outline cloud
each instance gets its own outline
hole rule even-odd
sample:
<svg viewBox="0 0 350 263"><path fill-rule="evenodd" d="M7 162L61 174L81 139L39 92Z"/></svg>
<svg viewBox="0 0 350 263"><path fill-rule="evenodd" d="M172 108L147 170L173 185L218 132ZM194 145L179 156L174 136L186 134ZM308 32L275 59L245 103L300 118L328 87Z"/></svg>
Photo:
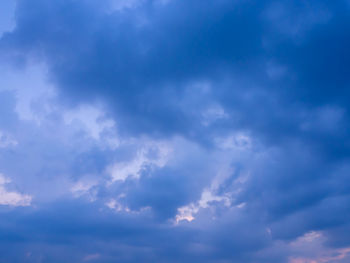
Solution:
<svg viewBox="0 0 350 263"><path fill-rule="evenodd" d="M92 254L85 256L83 260L84 261L91 261L98 260L100 258L100 254Z"/></svg>
<svg viewBox="0 0 350 263"><path fill-rule="evenodd" d="M144 146L137 150L135 158L129 162L118 162L108 167L107 170L111 177L112 182L120 180L120 181L124 181L130 177L133 178L139 179L144 169L160 168L165 166L171 154L171 148L164 143L158 142L146 142Z"/></svg>
<svg viewBox="0 0 350 263"><path fill-rule="evenodd" d="M23 195L17 192L11 191L6 190L5 185L10 183L11 181L3 176L4 175L0 174L0 205L11 206L15 206L13 207L20 206L29 206L31 205L32 197L29 195Z"/></svg>
<svg viewBox="0 0 350 263"><path fill-rule="evenodd" d="M17 0L14 22L0 20L0 170L14 181L13 185L0 176L0 213L0 261L13 262L141 262L313 262L344 262L348 260L350 183L348 179L350 154L349 117L349 1L236 1L222 0L210 2L195 0L93 1L89 0L73 1ZM5 2L0 4L6 10L13 9Z"/></svg>
<svg viewBox="0 0 350 263"><path fill-rule="evenodd" d="M15 1L7 0L5 0L2 4L2 6L0 16L1 17L0 22L0 36L6 32L12 31L15 25L15 17L14 19L15 5L16 5Z"/></svg>
<svg viewBox="0 0 350 263"><path fill-rule="evenodd" d="M11 135L3 134L0 130L0 147L3 148L9 147L12 146L16 146L18 144L16 140L11 137Z"/></svg>

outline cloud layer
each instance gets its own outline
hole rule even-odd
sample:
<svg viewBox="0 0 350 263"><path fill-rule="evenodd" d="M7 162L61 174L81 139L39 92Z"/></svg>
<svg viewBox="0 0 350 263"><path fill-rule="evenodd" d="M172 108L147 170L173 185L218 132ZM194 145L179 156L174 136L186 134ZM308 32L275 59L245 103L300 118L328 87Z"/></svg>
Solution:
<svg viewBox="0 0 350 263"><path fill-rule="evenodd" d="M17 0L15 6L7 1L0 4L8 15L0 21L0 173L7 176L0 176L0 262L235 262L340 263L349 261L350 255L350 193L349 172L350 136L349 131L350 1L258 1L224 0L203 2L198 0L82 1Z"/></svg>

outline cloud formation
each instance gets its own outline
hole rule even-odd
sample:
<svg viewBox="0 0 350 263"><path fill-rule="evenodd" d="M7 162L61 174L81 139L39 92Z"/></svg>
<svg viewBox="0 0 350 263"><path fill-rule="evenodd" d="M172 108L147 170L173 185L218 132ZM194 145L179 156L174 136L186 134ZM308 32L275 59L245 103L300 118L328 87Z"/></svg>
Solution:
<svg viewBox="0 0 350 263"><path fill-rule="evenodd" d="M1 174L0 175L0 205L11 206L27 206L31 205L32 197L28 195L23 195L17 192L13 192L9 191L5 188L5 185L11 182L10 180L5 177Z"/></svg>
<svg viewBox="0 0 350 263"><path fill-rule="evenodd" d="M349 261L350 255L350 185L349 181L350 163L349 105L350 33L349 1L258 1L224 0L203 2L198 0L75 1L17 0L14 4L3 0L0 10L7 10L0 20L0 172L7 175L0 177L0 262L209 262L272 262L301 263L317 262L340 263Z"/></svg>

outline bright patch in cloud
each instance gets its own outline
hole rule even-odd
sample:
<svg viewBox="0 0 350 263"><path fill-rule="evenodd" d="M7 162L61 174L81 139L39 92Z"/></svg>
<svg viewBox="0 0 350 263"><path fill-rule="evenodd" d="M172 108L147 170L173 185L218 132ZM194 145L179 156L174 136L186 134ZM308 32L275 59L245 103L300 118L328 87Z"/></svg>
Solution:
<svg viewBox="0 0 350 263"><path fill-rule="evenodd" d="M12 191L8 191L5 186L5 185L10 183L12 181L8 179L4 176L5 175L0 174L0 205L11 206L29 206L31 205L32 197L29 195L24 195L17 192Z"/></svg>
<svg viewBox="0 0 350 263"><path fill-rule="evenodd" d="M16 146L18 143L13 137L7 134L0 131L0 148L4 148L12 146Z"/></svg>
<svg viewBox="0 0 350 263"><path fill-rule="evenodd" d="M137 149L136 155L132 160L128 161L117 162L107 168L107 173L112 177L112 182L117 181L125 181L128 177L138 179L141 175L143 168L160 168L165 166L169 159L172 151L169 145L164 143L152 142L141 143L144 145L138 150Z"/></svg>
<svg viewBox="0 0 350 263"><path fill-rule="evenodd" d="M103 112L97 107L90 106L86 105L83 105L76 109L67 111L64 115L64 120L67 125L71 125L72 127L76 127L76 129L84 129L93 139L97 140L101 140L101 134L106 130L114 128L116 124L112 120L105 118Z"/></svg>

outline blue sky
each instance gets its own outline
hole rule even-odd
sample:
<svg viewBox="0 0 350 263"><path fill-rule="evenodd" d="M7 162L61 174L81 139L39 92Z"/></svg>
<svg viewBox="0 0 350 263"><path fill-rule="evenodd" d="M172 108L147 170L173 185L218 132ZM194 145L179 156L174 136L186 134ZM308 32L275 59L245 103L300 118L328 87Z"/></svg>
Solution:
<svg viewBox="0 0 350 263"><path fill-rule="evenodd" d="M0 9L0 262L29 263L97 262L216 263L347 263L350 259L350 5L349 0L329 1L284 0L280 1L222 0L211 1L193 0L1 0Z"/></svg>

